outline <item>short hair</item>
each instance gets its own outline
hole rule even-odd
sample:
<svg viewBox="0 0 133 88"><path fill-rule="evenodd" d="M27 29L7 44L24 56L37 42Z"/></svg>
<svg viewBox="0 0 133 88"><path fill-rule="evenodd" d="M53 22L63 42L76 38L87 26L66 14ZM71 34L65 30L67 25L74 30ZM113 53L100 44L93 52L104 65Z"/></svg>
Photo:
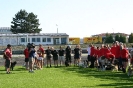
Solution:
<svg viewBox="0 0 133 88"><path fill-rule="evenodd" d="M8 43L7 47L11 47L10 43L9 45Z"/></svg>

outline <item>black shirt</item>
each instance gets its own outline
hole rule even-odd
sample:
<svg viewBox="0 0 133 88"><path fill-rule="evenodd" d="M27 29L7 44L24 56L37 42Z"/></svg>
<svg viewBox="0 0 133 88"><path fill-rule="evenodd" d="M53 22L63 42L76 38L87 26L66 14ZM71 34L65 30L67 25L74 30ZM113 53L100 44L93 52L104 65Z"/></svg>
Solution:
<svg viewBox="0 0 133 88"><path fill-rule="evenodd" d="M51 56L51 50L49 49L46 50L46 55L49 56Z"/></svg>
<svg viewBox="0 0 133 88"><path fill-rule="evenodd" d="M59 51L59 56L64 56L64 50L59 50L58 53Z"/></svg>
<svg viewBox="0 0 133 88"><path fill-rule="evenodd" d="M81 49L77 48L75 48L74 51L75 54L77 55L81 54Z"/></svg>
<svg viewBox="0 0 133 88"><path fill-rule="evenodd" d="M51 52L54 57L57 56L58 56L58 54L57 50L55 50L51 51Z"/></svg>
<svg viewBox="0 0 133 88"><path fill-rule="evenodd" d="M66 51L66 55L70 55L71 53L71 49L70 48L66 48L65 53Z"/></svg>

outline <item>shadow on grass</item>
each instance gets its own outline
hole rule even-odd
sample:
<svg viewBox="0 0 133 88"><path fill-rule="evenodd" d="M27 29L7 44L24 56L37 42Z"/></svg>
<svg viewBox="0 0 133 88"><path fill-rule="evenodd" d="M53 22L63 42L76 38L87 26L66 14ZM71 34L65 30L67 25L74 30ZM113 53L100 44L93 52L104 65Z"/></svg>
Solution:
<svg viewBox="0 0 133 88"><path fill-rule="evenodd" d="M87 68L73 67L67 67L65 68L60 68L58 69L63 69L63 72L72 71L70 72L79 73L77 74L84 77L88 77L88 78L92 76L96 78L100 78L101 80L99 81L105 81L105 79L107 79L111 80L116 81L116 83L108 84L100 84L96 86L101 86L101 87L105 86L103 87L110 86L111 86L115 88L133 88L133 77L128 77L127 74L121 72L117 72L105 71L97 71L97 69L93 68ZM123 83L123 81L126 82L128 83Z"/></svg>
<svg viewBox="0 0 133 88"><path fill-rule="evenodd" d="M133 83L113 83L111 84L102 84L97 86L100 86L104 87L108 86L116 88L133 88Z"/></svg>

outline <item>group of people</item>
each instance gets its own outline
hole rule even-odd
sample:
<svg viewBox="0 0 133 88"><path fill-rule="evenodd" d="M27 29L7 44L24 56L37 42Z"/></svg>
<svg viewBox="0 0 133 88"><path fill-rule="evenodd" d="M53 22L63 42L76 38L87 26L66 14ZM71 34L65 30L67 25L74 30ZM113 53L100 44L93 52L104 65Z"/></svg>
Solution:
<svg viewBox="0 0 133 88"><path fill-rule="evenodd" d="M112 64L116 63L118 67L118 70L122 70L125 74L126 70L126 68L128 63L128 59L131 58L132 58L133 55L131 55L128 49L125 44L121 43L120 43L117 41L113 43L111 47L108 45L106 45L102 44L101 47L97 47L92 45L92 44L89 45L87 49L88 53L88 61L92 62L91 63L90 68L94 68L94 64L96 61L97 66L99 66L100 58L103 57L110 61ZM133 61L133 59L130 60Z"/></svg>
<svg viewBox="0 0 133 88"><path fill-rule="evenodd" d="M30 72L34 72L34 68L36 67L38 69L42 69L44 65L48 66L46 67L52 66L52 60L53 58L54 66L57 67L59 61L60 66L65 65L66 62L70 64L70 66L72 62L71 55L73 52L74 56L74 66L79 65L79 64L81 60L82 53L82 49L81 49L80 45L76 45L76 46L73 51L70 46L67 46L64 50L62 46L61 45L59 50L54 49L54 47L50 47L49 45L45 51L43 47L40 43L38 50L36 47L33 43L31 44L29 43L24 51L26 66L25 66L28 71ZM97 66L99 66L100 58L103 57L104 57L112 63L115 64L113 63L117 62L118 68L118 69L123 71L124 73L126 70L127 65L128 61L128 58L133 58L133 53L131 54L130 53L128 49L127 49L125 44L121 43L120 43L117 41L113 43L111 47L108 45L106 45L102 44L101 47L90 44L87 49L88 52L87 61L91 63L89 66L90 68L94 68L96 62ZM7 58L5 60L6 73L10 73L10 69L12 54L12 49L10 44L8 44L6 50L5 48L3 58ZM133 59L131 60L133 63ZM133 49L131 51L133 52ZM45 64L44 63L45 60Z"/></svg>
<svg viewBox="0 0 133 88"><path fill-rule="evenodd" d="M24 51L26 66L25 66L27 70L28 68L29 72L34 72L35 65L37 69L42 69L44 65L44 61L46 62L45 65L48 67L52 67L52 60L53 58L54 66L57 67L58 67L58 63L59 61L60 66L65 65L65 62L69 63L71 65L72 62L71 57L72 51L70 46L67 46L64 50L62 46L61 45L59 50L55 50L54 47L50 47L49 45L45 51L44 49L40 43L38 50L37 48L36 50L36 46L33 44L28 44L26 49ZM76 45L75 49L74 50L74 66L75 66L80 62L82 51L80 45Z"/></svg>

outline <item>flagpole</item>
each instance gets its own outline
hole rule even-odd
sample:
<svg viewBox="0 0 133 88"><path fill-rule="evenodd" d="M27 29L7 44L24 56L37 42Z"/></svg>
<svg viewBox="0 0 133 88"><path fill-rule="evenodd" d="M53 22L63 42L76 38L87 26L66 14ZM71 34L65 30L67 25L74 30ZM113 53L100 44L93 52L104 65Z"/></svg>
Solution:
<svg viewBox="0 0 133 88"><path fill-rule="evenodd" d="M57 29L57 34L58 32L58 25L56 23Z"/></svg>

